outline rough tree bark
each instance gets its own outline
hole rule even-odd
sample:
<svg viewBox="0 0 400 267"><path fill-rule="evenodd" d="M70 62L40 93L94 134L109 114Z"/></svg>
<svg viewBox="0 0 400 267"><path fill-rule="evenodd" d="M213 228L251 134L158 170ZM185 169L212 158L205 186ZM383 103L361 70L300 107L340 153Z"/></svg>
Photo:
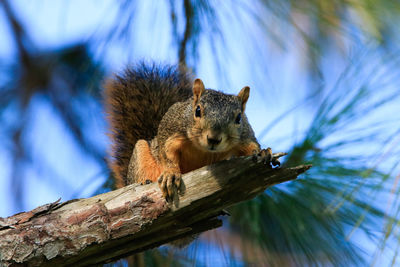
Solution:
<svg viewBox="0 0 400 267"><path fill-rule="evenodd" d="M7 218L0 218L0 266L13 266L21 264L32 266L84 266L109 262L125 256L159 246L165 243L221 226L223 222L216 217L224 214L223 209L236 203L253 198L271 185L294 179L312 166L305 165L289 168L272 169L261 163L254 162L250 156L225 161L196 170L183 176L185 193L172 203L167 203L162 196L157 184L141 185L130 185L120 189L86 199L78 199L61 203L57 201L37 208L31 211L17 214Z"/></svg>

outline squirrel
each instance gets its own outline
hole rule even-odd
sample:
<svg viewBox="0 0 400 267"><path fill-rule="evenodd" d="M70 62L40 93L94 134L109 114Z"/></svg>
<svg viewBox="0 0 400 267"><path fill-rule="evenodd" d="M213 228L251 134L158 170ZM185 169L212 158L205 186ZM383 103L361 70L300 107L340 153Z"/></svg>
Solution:
<svg viewBox="0 0 400 267"><path fill-rule="evenodd" d="M182 174L213 163L236 156L255 155L265 163L279 164L278 159L273 159L271 149L261 149L252 129L244 112L250 91L248 86L243 87L237 95L231 95L210 89L206 89L201 79L192 80L190 72L176 65L159 66L155 64L140 63L134 67L129 68L120 75L116 75L105 83L105 93L106 111L108 115L111 127L111 138L113 142L112 153L113 159L109 164L115 176L117 188L134 183L143 183L158 182L163 195L168 200L173 200L177 193L181 193L181 178Z"/></svg>

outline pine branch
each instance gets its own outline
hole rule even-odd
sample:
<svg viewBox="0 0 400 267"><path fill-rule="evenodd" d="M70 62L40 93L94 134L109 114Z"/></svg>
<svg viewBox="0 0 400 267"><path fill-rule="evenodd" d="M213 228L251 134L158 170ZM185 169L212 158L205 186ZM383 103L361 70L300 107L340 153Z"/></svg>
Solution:
<svg viewBox="0 0 400 267"><path fill-rule="evenodd" d="M242 201L250 199L263 192L267 187L293 179L310 168L310 164L289 168L271 169L261 163L255 163L251 157L242 157L224 161L188 173L182 176L186 192L172 203L167 203L162 196L157 184L141 185L130 185L120 189L86 199L77 199L61 203L57 201L37 208L31 211L17 214L7 218L0 218L0 266L10 266L20 263L32 266L85 266L113 261L125 256L153 248L172 241L221 226L223 222L216 217L226 214L223 209Z"/></svg>

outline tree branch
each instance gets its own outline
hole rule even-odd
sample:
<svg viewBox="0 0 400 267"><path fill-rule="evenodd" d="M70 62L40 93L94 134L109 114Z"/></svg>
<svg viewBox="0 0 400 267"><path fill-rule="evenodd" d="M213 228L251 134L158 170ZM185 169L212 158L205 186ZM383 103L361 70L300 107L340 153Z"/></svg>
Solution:
<svg viewBox="0 0 400 267"><path fill-rule="evenodd" d="M62 203L58 201L6 218L0 218L0 266L10 266L22 263L32 266L64 266L68 265L83 266L108 262L188 236L221 226L223 222L216 217L224 214L223 209L239 202L250 199L263 192L267 187L294 179L312 166L305 165L289 168L271 169L261 163L254 162L251 157L242 157L216 163L183 175L185 193L172 203L167 203L162 196L157 184L141 185L130 185L120 189L86 199L77 199Z"/></svg>

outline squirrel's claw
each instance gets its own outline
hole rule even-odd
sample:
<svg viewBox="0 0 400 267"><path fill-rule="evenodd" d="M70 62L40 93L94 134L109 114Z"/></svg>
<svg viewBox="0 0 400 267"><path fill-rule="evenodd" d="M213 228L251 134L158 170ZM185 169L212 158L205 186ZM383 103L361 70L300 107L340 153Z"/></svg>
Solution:
<svg viewBox="0 0 400 267"><path fill-rule="evenodd" d="M159 186L164 198L167 198L167 196L166 183L167 179L164 179L164 175L161 175L158 180L158 182Z"/></svg>
<svg viewBox="0 0 400 267"><path fill-rule="evenodd" d="M175 176L174 183L179 193L181 190L181 174L175 174Z"/></svg>
<svg viewBox="0 0 400 267"><path fill-rule="evenodd" d="M181 181L181 174L179 173L175 173L165 172L163 173L162 173L158 180L158 183L164 198L168 199L167 200L167 201L175 199L174 198L175 192L179 192L180 191Z"/></svg>
<svg viewBox="0 0 400 267"><path fill-rule="evenodd" d="M271 164L273 165L271 166L275 166L273 167L278 166L278 168L281 164L278 158L272 158Z"/></svg>
<svg viewBox="0 0 400 267"><path fill-rule="evenodd" d="M280 166L280 164L279 157L281 156L280 154L278 155L272 154L272 152L271 148L266 148L268 149L263 149L257 153L253 155L253 160L258 163L262 163L269 166L273 167Z"/></svg>

